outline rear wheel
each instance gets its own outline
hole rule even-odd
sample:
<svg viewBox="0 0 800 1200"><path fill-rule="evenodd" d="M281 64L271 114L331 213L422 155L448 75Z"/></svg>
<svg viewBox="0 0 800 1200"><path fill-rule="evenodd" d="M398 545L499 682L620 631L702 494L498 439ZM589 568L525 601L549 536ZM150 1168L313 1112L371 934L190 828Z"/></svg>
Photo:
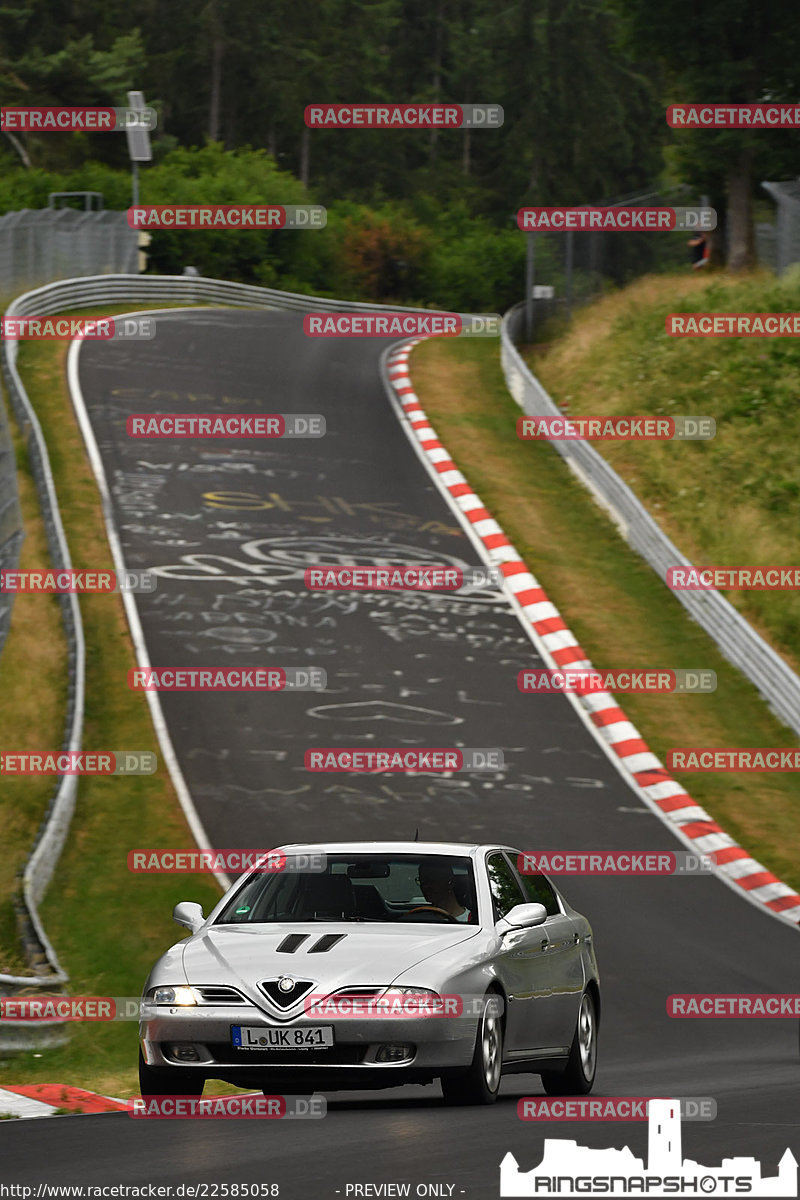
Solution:
<svg viewBox="0 0 800 1200"><path fill-rule="evenodd" d="M541 1080L547 1095L586 1095L592 1090L596 1071L598 1027L596 1006L592 994L587 991L582 998L575 1032L565 1072L541 1072Z"/></svg>
<svg viewBox="0 0 800 1200"><path fill-rule="evenodd" d="M503 1033L501 1010L496 994L490 993L486 996L482 1013L478 1025L475 1048L472 1061L469 1067L451 1072L441 1078L441 1085L445 1103L449 1105L478 1105L494 1103L497 1099L502 1075Z"/></svg>
<svg viewBox="0 0 800 1200"><path fill-rule="evenodd" d="M140 1048L139 1055L139 1086L141 1096L202 1096L205 1080L203 1076L192 1070L169 1067L152 1067L146 1064Z"/></svg>

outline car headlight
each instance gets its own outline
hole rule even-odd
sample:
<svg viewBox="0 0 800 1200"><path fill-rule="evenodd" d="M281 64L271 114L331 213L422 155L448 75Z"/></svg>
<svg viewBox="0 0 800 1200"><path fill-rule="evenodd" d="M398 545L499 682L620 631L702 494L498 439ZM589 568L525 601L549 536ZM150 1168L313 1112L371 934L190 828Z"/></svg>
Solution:
<svg viewBox="0 0 800 1200"><path fill-rule="evenodd" d="M198 1001L192 988L187 986L163 986L150 989L146 996L146 1000L157 1005L167 1005L183 1007L196 1005Z"/></svg>

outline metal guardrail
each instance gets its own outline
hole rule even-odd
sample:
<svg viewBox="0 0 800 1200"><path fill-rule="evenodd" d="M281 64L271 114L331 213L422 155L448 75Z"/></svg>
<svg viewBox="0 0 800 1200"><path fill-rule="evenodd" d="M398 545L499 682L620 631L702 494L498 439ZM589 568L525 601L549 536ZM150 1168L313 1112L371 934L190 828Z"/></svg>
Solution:
<svg viewBox="0 0 800 1200"><path fill-rule="evenodd" d="M427 311L412 307L387 306L314 297L195 276L104 275L73 278L48 284L18 296L6 310L6 316L49 315L75 308L156 301L312 311ZM59 990L68 980L45 933L37 911L63 848L76 802L78 777L58 776L53 795L22 877L17 906L26 956L37 973L29 976L0 975L0 993L44 988ZM52 565L58 569L71 567L47 452L41 428L16 367L17 341L0 341L0 365L18 423L25 437L44 518ZM77 595L59 596L68 645L69 678L68 707L62 750L80 750L82 740L85 665L84 640ZM56 1044L67 1039L55 1024L50 1031L35 1031L3 1022L0 1038L1 1050L19 1050Z"/></svg>
<svg viewBox="0 0 800 1200"><path fill-rule="evenodd" d="M677 591L673 593L702 628L710 635L724 656L754 684L775 715L800 736L800 678L717 590ZM663 532L633 492L587 441L553 441L554 447L603 508L609 513L628 544L642 556L665 583L668 566L692 565ZM533 416L564 415L526 365L515 346L524 322L524 307L518 304L505 315L501 335L502 366L507 385L514 399L526 414Z"/></svg>
<svg viewBox="0 0 800 1200"><path fill-rule="evenodd" d="M15 453L4 400L0 388L0 570L17 568L24 535L22 516L19 502ZM0 654L9 630L14 597L12 593L0 593Z"/></svg>

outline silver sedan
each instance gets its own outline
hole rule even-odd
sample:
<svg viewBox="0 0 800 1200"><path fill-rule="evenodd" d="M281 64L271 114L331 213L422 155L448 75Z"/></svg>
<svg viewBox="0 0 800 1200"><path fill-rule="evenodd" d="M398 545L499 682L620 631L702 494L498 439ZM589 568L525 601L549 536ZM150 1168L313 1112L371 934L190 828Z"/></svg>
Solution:
<svg viewBox="0 0 800 1200"><path fill-rule="evenodd" d="M485 1104L495 1101L503 1074L538 1073L548 1094L576 1095L589 1093L595 1078L600 1001L599 978L591 927L543 874L520 873L521 853L507 846L448 843L350 842L283 846L274 854L282 869L254 870L240 877L207 918L191 901L177 905L172 916L192 932L157 961L144 988L140 1029L140 1087L143 1095L201 1095L206 1078L278 1094L440 1082L447 1103Z"/></svg>

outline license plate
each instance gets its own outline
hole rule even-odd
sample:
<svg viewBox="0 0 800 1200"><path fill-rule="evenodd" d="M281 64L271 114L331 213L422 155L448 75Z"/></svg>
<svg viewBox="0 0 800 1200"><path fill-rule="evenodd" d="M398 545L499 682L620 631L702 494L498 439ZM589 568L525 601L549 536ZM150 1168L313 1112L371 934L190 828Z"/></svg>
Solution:
<svg viewBox="0 0 800 1200"><path fill-rule="evenodd" d="M246 1050L309 1049L331 1047L334 1043L334 1032L332 1026L292 1026L283 1028L245 1027L233 1025L231 1029L233 1046Z"/></svg>

